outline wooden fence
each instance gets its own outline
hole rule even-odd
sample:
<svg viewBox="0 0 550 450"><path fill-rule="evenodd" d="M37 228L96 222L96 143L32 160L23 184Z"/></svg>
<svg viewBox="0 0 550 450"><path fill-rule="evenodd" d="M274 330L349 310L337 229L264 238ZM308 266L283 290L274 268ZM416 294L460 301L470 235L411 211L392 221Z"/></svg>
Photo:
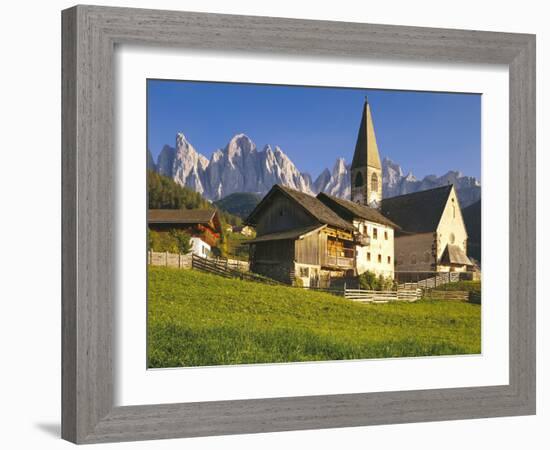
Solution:
<svg viewBox="0 0 550 450"><path fill-rule="evenodd" d="M167 252L160 252L148 251L148 264L155 266L162 266L176 268L188 269L192 268L192 253L184 254L175 254ZM246 272L249 271L249 263L245 261L241 261L232 259L220 258L203 258L214 262L220 266L223 266L224 268Z"/></svg>
<svg viewBox="0 0 550 450"><path fill-rule="evenodd" d="M387 303L393 301L401 301L414 302L418 300L422 297L422 289L399 289L395 291L378 291L372 290L350 289L344 289L344 296L345 298L353 301L365 303Z"/></svg>
<svg viewBox="0 0 550 450"><path fill-rule="evenodd" d="M191 265L192 269L221 276L227 278L237 278L242 280L262 282L262 283L276 285L283 284L274 280L254 274L254 273L231 268L222 260L217 260L200 257L200 256L193 254L191 260Z"/></svg>
<svg viewBox="0 0 550 450"><path fill-rule="evenodd" d="M191 254L175 254L167 252L158 252L148 251L148 264L154 266L162 266L176 268L191 268Z"/></svg>
<svg viewBox="0 0 550 450"><path fill-rule="evenodd" d="M398 283L399 288L408 289L414 289L418 288L425 289L432 289L442 285L454 282L458 282L461 278L460 272L435 272L437 275L413 282ZM396 273L396 276L399 276L399 273Z"/></svg>
<svg viewBox="0 0 550 450"><path fill-rule="evenodd" d="M455 301L469 301L469 292L467 291L438 290L428 290L424 292L424 298L429 299L433 299Z"/></svg>

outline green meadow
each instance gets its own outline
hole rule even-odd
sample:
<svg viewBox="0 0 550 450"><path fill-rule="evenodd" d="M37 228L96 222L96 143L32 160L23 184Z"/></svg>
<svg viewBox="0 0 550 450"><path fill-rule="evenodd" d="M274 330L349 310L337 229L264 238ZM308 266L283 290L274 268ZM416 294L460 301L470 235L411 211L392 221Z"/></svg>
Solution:
<svg viewBox="0 0 550 450"><path fill-rule="evenodd" d="M224 278L191 270L183 270L148 266L148 368L195 366L379 358L471 354L481 353L481 305L460 302L422 301L414 303L360 304L329 294L282 286L271 286L258 283Z"/></svg>

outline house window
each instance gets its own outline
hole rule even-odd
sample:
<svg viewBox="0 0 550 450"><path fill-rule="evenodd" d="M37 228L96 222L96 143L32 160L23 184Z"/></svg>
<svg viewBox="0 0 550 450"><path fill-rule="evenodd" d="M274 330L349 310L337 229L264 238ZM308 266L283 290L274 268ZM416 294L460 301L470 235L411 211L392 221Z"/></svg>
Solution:
<svg viewBox="0 0 550 450"><path fill-rule="evenodd" d="M380 254L378 254L378 263L381 263L382 261L382 255Z"/></svg>
<svg viewBox="0 0 550 450"><path fill-rule="evenodd" d="M411 265L416 265L417 261L416 254L414 253L412 253L410 257L410 261Z"/></svg>
<svg viewBox="0 0 550 450"><path fill-rule="evenodd" d="M377 228L373 228L373 239L377 239L378 235L378 231Z"/></svg>
<svg viewBox="0 0 550 450"><path fill-rule="evenodd" d="M371 180L371 191L374 192L378 192L378 177L376 173L372 173Z"/></svg>
<svg viewBox="0 0 550 450"><path fill-rule="evenodd" d="M387 240L388 240L388 233L386 230L384 233L384 239Z"/></svg>
<svg viewBox="0 0 550 450"><path fill-rule="evenodd" d="M299 270L300 277L309 277L309 267L300 267Z"/></svg>
<svg viewBox="0 0 550 450"><path fill-rule="evenodd" d="M387 263L390 264L391 264L391 256L388 256L387 259Z"/></svg>
<svg viewBox="0 0 550 450"><path fill-rule="evenodd" d="M371 259L371 254L369 251L367 254L367 261L369 261L370 263Z"/></svg>
<svg viewBox="0 0 550 450"><path fill-rule="evenodd" d="M363 184L363 177L361 173L362 172L357 172L357 174L355 178L355 182L354 186L357 187L361 187Z"/></svg>

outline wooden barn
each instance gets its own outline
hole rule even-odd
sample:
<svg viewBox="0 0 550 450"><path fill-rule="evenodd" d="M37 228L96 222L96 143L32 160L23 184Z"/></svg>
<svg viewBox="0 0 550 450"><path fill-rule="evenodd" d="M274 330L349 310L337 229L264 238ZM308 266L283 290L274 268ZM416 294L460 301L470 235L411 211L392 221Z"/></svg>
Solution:
<svg viewBox="0 0 550 450"><path fill-rule="evenodd" d="M246 219L246 223L256 228L256 238L247 242L250 246L250 262L252 271L286 283L297 282L306 286L327 286L331 277L338 277L355 274L355 248L353 230L353 224L343 219L315 197L280 185L274 185L271 189Z"/></svg>
<svg viewBox="0 0 550 450"><path fill-rule="evenodd" d="M216 209L150 209L148 212L148 226L150 230L161 232L168 232L173 229L183 230L187 232L190 236L199 238L212 247L216 246L221 236L222 228L219 215Z"/></svg>

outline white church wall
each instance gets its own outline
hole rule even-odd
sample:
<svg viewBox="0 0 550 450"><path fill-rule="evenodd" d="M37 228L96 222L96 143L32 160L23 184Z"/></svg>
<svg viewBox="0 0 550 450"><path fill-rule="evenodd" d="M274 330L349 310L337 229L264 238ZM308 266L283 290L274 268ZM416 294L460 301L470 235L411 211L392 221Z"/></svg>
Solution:
<svg viewBox="0 0 550 450"><path fill-rule="evenodd" d="M454 187L452 188L437 229L437 259L439 260L448 244L457 245L467 254L467 232L463 220L460 205ZM448 268L444 266L440 266L437 270L447 270Z"/></svg>

